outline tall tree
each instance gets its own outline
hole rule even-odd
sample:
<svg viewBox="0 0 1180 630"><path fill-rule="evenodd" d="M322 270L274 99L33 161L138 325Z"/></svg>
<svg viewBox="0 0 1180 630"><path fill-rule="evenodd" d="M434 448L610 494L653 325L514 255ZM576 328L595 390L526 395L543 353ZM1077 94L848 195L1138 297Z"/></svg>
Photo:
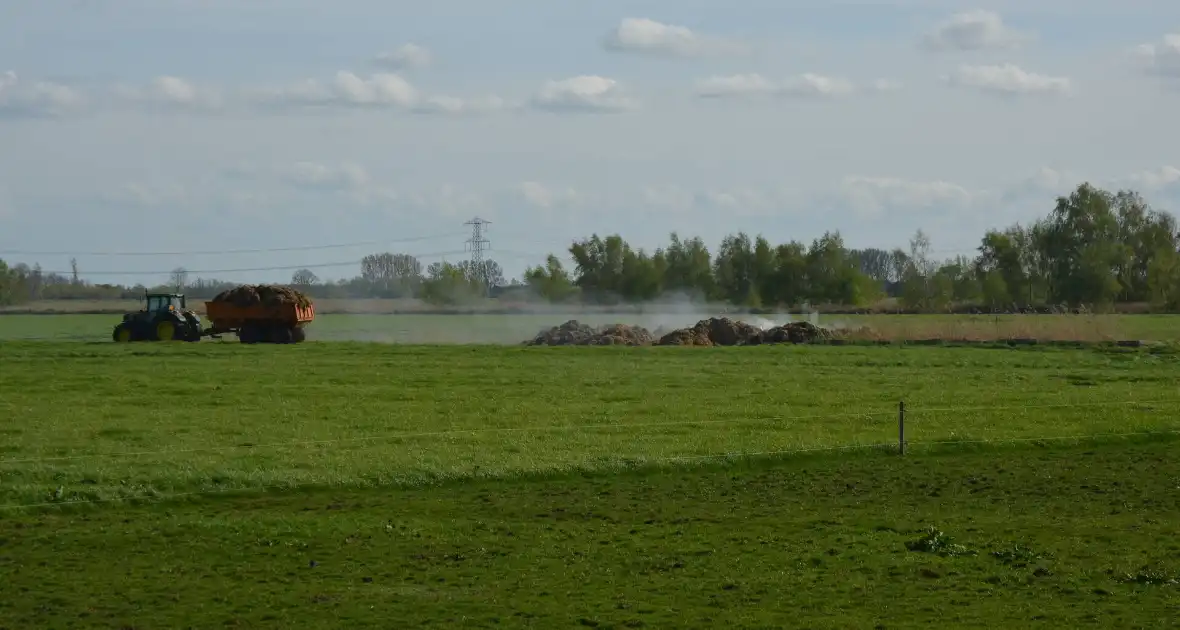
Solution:
<svg viewBox="0 0 1180 630"><path fill-rule="evenodd" d="M178 293L183 292L188 284L188 271L183 267L178 267L173 269L170 275L170 285L173 290Z"/></svg>
<svg viewBox="0 0 1180 630"><path fill-rule="evenodd" d="M296 286L307 287L317 284L319 281L318 277L310 269L300 269L293 273L292 280L292 284Z"/></svg>
<svg viewBox="0 0 1180 630"><path fill-rule="evenodd" d="M1106 305L1114 302L1122 288L1118 276L1119 270L1128 264L1129 248L1120 239L1119 221L1112 208L1113 195L1084 182L1068 196L1059 197L1056 206L1050 214L1041 243L1045 257L1049 262L1052 300L1074 306L1084 304Z"/></svg>
<svg viewBox="0 0 1180 630"><path fill-rule="evenodd" d="M527 269L524 274L525 284L538 295L550 301L557 302L565 301L574 295L577 291L572 279L561 261L554 255L550 254L547 258L545 266L538 266Z"/></svg>

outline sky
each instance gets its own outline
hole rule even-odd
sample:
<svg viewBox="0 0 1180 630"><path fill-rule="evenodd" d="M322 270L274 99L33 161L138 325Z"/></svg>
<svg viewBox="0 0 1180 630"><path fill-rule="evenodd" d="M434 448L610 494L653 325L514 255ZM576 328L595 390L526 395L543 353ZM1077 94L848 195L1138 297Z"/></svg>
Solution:
<svg viewBox="0 0 1180 630"><path fill-rule="evenodd" d="M81 276L96 282L161 282L179 265L194 275L240 281L285 281L301 266L326 279L356 276L362 256L382 250L415 254L425 263L463 260L472 218L486 219L489 253L512 277L583 236L617 234L648 251L667 243L670 232L702 237L713 249L727 233L761 234L776 243L840 231L849 247L905 247L917 228L927 232L938 255L972 254L985 230L1037 219L1080 183L1139 191L1156 209L1177 210L1180 183L1180 4L1172 0L977 0L650 0L575 2L548 0L334 0L64 0L47 2L0 1L0 258L64 272L76 257Z"/></svg>

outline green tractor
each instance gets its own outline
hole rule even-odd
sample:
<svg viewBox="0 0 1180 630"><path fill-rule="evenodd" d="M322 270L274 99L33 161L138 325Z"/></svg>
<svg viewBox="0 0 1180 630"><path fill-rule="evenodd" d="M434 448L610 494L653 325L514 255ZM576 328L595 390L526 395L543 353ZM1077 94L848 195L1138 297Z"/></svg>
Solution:
<svg viewBox="0 0 1180 630"><path fill-rule="evenodd" d="M188 310L184 294L153 293L145 295L146 304L144 309L137 312L124 314L122 322L115 326L113 333L113 339L118 342L149 341L199 341L202 335L201 319L195 312Z"/></svg>

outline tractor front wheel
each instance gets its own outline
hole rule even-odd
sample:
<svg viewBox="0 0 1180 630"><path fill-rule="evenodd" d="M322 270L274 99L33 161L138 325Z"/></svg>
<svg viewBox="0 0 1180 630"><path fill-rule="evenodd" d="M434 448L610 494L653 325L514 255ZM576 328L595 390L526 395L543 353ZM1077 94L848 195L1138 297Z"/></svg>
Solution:
<svg viewBox="0 0 1180 630"><path fill-rule="evenodd" d="M130 342L134 339L130 328L124 324L119 324L114 328L112 336L115 342L124 343Z"/></svg>
<svg viewBox="0 0 1180 630"><path fill-rule="evenodd" d="M183 341L190 342L199 342L202 337L202 332L199 325L194 325L190 322L185 322L188 324L186 327Z"/></svg>

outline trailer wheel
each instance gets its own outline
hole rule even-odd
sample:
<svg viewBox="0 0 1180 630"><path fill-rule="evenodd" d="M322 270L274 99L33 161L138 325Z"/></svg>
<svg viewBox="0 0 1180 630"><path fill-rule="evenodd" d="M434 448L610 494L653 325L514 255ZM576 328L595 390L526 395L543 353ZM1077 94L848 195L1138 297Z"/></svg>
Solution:
<svg viewBox="0 0 1180 630"><path fill-rule="evenodd" d="M240 342L246 344L252 344L258 342L259 332L254 326L242 326L237 333Z"/></svg>
<svg viewBox="0 0 1180 630"><path fill-rule="evenodd" d="M299 343L306 341L306 331L302 327L298 327L293 329L292 333L293 343Z"/></svg>
<svg viewBox="0 0 1180 630"><path fill-rule="evenodd" d="M270 339L273 343L280 344L287 344L293 342L293 329L282 326L276 326L271 329Z"/></svg>

